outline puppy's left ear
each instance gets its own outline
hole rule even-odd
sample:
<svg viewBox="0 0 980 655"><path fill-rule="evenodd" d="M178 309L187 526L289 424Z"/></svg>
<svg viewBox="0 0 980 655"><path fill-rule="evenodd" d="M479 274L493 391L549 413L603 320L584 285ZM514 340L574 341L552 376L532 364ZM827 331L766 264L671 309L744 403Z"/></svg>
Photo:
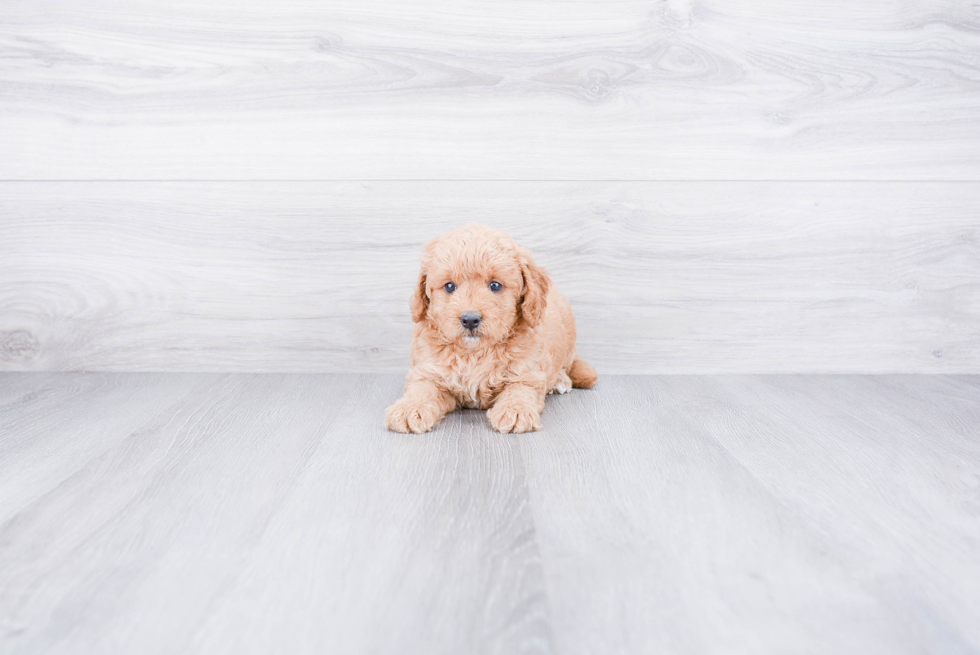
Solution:
<svg viewBox="0 0 980 655"><path fill-rule="evenodd" d="M519 261L524 281L524 293L520 307L523 319L532 327L536 327L543 318L547 300L547 295L551 284L551 280L545 271L535 264L529 252L525 248L520 248Z"/></svg>

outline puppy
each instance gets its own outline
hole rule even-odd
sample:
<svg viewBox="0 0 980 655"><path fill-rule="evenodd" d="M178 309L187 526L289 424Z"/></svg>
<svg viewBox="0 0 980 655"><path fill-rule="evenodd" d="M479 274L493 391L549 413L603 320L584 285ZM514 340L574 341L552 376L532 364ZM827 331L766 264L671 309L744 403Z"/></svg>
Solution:
<svg viewBox="0 0 980 655"><path fill-rule="evenodd" d="M420 276L410 302L413 322L417 323L411 350L412 367L407 376L403 397L386 410L386 427L397 432L426 433L448 413L459 407L486 409L491 426L502 433L538 430L546 395L551 392L565 393L573 387L590 388L598 378L592 366L577 357L575 347L576 333L572 309L544 271L534 263L530 253L502 231L472 223L432 240L423 247Z"/></svg>

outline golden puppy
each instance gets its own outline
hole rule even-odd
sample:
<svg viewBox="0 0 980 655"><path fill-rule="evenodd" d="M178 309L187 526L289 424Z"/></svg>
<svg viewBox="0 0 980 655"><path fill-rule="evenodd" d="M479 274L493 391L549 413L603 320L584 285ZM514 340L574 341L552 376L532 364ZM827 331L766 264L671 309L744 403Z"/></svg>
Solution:
<svg viewBox="0 0 980 655"><path fill-rule="evenodd" d="M426 432L457 407L486 409L490 424L501 432L525 432L538 429L546 395L551 392L565 393L573 387L589 388L598 380L594 368L576 356L574 316L569 305L528 251L503 232L473 223L430 241L423 247L420 277L410 303L413 321L417 323L411 350L413 368L409 371L403 397L386 410L386 427L397 432Z"/></svg>

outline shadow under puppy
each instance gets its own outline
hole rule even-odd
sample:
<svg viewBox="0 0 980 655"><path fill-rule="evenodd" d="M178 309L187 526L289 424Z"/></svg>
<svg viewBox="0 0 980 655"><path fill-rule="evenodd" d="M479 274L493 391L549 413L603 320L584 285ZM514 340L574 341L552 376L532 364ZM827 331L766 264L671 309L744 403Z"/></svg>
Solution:
<svg viewBox="0 0 980 655"><path fill-rule="evenodd" d="M598 380L594 368L576 355L574 316L569 304L542 269L535 264L529 251L502 232L480 224L470 224L430 241L423 247L420 277L410 303L413 321L417 323L411 349L412 367L407 376L403 397L386 410L386 427L399 432L425 433L456 407L485 408L492 427L501 432L525 432L539 429L546 394L553 392L565 393L573 387L589 388Z"/></svg>

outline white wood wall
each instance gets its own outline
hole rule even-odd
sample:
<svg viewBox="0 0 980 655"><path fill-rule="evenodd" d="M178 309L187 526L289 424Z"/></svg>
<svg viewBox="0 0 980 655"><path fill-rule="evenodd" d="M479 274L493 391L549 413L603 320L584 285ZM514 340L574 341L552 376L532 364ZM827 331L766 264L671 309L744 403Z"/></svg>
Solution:
<svg viewBox="0 0 980 655"><path fill-rule="evenodd" d="M519 0L396 3L391 0L90 0L5 0L0 6L0 370L405 370L411 329L407 306L420 243L451 227L477 220L507 229L534 251L572 301L579 318L581 350L603 372L980 372L980 4L938 0L605 1Z"/></svg>

